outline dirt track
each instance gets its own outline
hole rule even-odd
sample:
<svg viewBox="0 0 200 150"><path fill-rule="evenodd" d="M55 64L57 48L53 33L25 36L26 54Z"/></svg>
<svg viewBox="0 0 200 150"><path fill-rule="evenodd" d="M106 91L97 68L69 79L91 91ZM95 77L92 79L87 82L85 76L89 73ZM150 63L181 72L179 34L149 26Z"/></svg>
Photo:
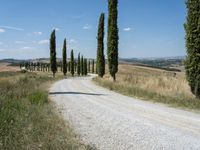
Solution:
<svg viewBox="0 0 200 150"><path fill-rule="evenodd" d="M63 114L66 120L70 121L76 132L80 134L81 138L85 143L93 145L102 150L118 150L137 149L141 150L143 149L147 150L154 149L178 149L200 149L200 114L193 113L168 107L164 105L147 102L121 95L95 85L91 80L92 77L87 77L85 78L73 78L60 81L54 84L50 90L50 95L52 99Z"/></svg>

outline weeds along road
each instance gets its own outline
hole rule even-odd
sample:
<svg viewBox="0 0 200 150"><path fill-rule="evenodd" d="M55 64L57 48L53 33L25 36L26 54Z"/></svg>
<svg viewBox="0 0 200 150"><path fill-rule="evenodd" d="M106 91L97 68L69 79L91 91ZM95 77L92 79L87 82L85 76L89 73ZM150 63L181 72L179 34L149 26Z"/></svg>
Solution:
<svg viewBox="0 0 200 150"><path fill-rule="evenodd" d="M141 150L170 149L200 149L200 114L198 114L168 107L167 106L139 100L122 95L97 86L91 81L92 77L81 78L73 78L60 81L53 85L50 90L50 96L62 113L66 120L70 121L76 132L80 135L82 140L87 144L93 145L97 148L103 150L133 150L137 149Z"/></svg>

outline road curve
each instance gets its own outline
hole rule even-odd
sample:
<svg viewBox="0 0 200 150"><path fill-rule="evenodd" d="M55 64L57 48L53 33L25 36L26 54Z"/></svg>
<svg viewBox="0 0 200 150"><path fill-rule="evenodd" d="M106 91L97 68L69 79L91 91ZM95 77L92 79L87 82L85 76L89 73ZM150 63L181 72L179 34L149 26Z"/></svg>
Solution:
<svg viewBox="0 0 200 150"><path fill-rule="evenodd" d="M101 150L157 150L164 149L169 150L178 149L176 150L185 149L200 150L200 114L198 114L168 107L164 105L143 101L121 95L98 86L97 86L91 81L92 77L87 77L72 78L56 82L51 88L49 93L51 98L63 114L64 118L68 121L70 121L75 130L80 136L83 141L87 144L93 145L97 148Z"/></svg>

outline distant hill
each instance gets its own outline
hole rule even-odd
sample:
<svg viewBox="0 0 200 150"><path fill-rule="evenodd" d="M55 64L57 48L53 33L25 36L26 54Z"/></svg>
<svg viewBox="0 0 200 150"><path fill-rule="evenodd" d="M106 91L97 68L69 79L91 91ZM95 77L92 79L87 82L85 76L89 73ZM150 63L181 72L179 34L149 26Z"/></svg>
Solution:
<svg viewBox="0 0 200 150"><path fill-rule="evenodd" d="M121 63L132 64L142 66L158 68L162 69L171 70L179 71L180 70L176 68L180 68L178 67L183 66L183 64L185 57L183 56L179 56L175 57L171 57L153 58L154 57L148 58L120 58L119 61ZM36 62L45 63L49 63L49 58L42 58L32 59L24 60L14 59L10 58L12 59L4 59L0 60L0 62L4 62L9 63L12 65L19 65L21 63L25 62L29 62L38 63ZM58 63L59 62L63 60L61 58L57 58ZM183 70L182 68L181 70Z"/></svg>
<svg viewBox="0 0 200 150"><path fill-rule="evenodd" d="M125 63L137 65L142 66L158 68L167 70L172 71L179 71L183 70L184 61L185 57L181 56L177 56L179 57L171 57L155 58L120 58L119 60L121 63Z"/></svg>

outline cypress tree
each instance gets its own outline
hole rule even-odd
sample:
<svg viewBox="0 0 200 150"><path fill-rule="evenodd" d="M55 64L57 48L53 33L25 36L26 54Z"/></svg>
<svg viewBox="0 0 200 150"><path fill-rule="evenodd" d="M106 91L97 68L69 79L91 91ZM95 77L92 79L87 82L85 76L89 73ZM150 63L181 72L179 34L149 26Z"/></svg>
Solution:
<svg viewBox="0 0 200 150"><path fill-rule="evenodd" d="M85 59L85 75L89 74L88 73L88 68L87 63L87 59Z"/></svg>
<svg viewBox="0 0 200 150"><path fill-rule="evenodd" d="M104 13L102 13L99 20L98 33L97 42L98 40L97 55L97 72L99 77L103 77L105 73L105 64L104 49Z"/></svg>
<svg viewBox="0 0 200 150"><path fill-rule="evenodd" d="M107 49L108 63L110 75L112 76L114 81L116 80L116 74L118 71L118 39L119 41L118 32L118 0L108 0L108 9L109 13L108 18L108 38Z"/></svg>
<svg viewBox="0 0 200 150"><path fill-rule="evenodd" d="M50 71L50 64L47 65L48 71L49 73Z"/></svg>
<svg viewBox="0 0 200 150"><path fill-rule="evenodd" d="M77 72L78 76L80 76L81 70L81 65L80 54L79 52L78 57L77 68Z"/></svg>
<svg viewBox="0 0 200 150"><path fill-rule="evenodd" d="M63 72L63 68L62 61L58 64L60 64L60 71Z"/></svg>
<svg viewBox="0 0 200 150"><path fill-rule="evenodd" d="M62 60L63 64L62 67L63 65L63 72L64 76L66 76L67 70L67 51L66 53L67 49L67 46L66 39L64 39L63 50L63 62Z"/></svg>
<svg viewBox="0 0 200 150"><path fill-rule="evenodd" d="M53 77L55 77L55 73L57 72L57 68L56 55L56 39L55 30L53 30L52 34L51 32L50 43L50 60L51 70L53 74Z"/></svg>
<svg viewBox="0 0 200 150"><path fill-rule="evenodd" d="M77 72L77 64L75 60L74 65L74 72Z"/></svg>
<svg viewBox="0 0 200 150"><path fill-rule="evenodd" d="M70 63L71 67L70 68L72 76L74 76L74 53L72 49L71 52L71 58Z"/></svg>
<svg viewBox="0 0 200 150"><path fill-rule="evenodd" d="M68 71L71 72L71 64L69 60L68 65Z"/></svg>
<svg viewBox="0 0 200 150"><path fill-rule="evenodd" d="M185 63L186 73L187 79L191 88L192 93L197 97L200 98L200 0L187 0L186 4L187 6L187 20L185 24L186 37L186 41L187 55Z"/></svg>
<svg viewBox="0 0 200 150"><path fill-rule="evenodd" d="M86 77L87 73L87 59L84 59L83 66L84 70L83 68L83 75L85 75Z"/></svg>
<svg viewBox="0 0 200 150"><path fill-rule="evenodd" d="M95 63L93 58L92 63L92 72L94 75L94 65Z"/></svg>
<svg viewBox="0 0 200 150"><path fill-rule="evenodd" d="M83 77L84 73L84 59L82 55L81 60L81 74Z"/></svg>
<svg viewBox="0 0 200 150"><path fill-rule="evenodd" d="M88 60L88 71L90 74L90 60Z"/></svg>

